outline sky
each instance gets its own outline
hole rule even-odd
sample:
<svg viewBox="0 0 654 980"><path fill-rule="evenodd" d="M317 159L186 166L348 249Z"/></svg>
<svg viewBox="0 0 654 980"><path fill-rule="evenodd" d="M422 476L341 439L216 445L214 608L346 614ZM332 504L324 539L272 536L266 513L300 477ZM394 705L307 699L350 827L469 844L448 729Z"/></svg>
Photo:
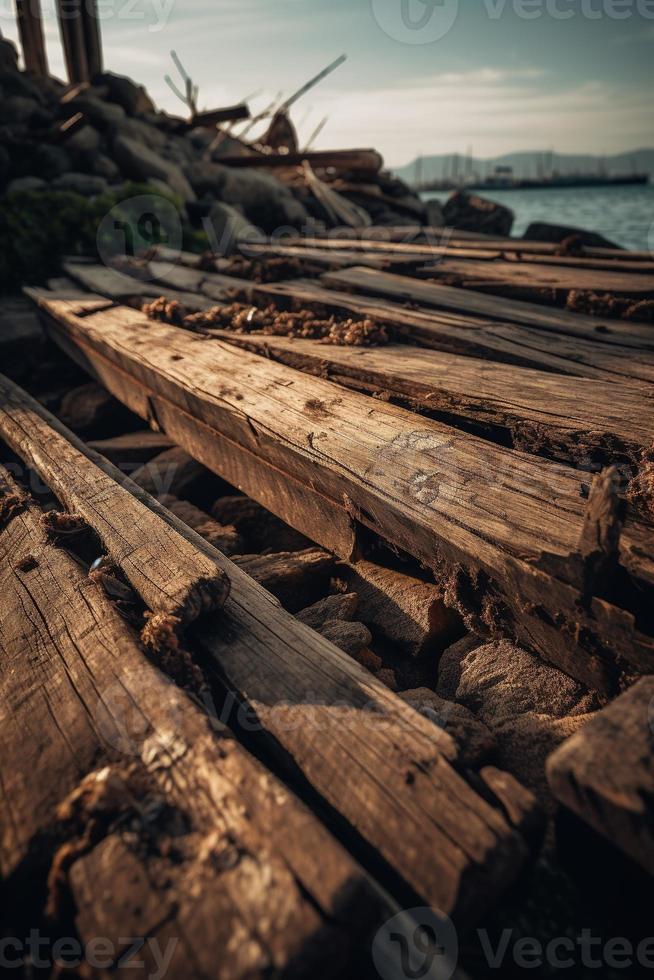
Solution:
<svg viewBox="0 0 654 980"><path fill-rule="evenodd" d="M482 158L525 149L606 155L654 145L654 0L99 0L106 67L142 82L160 107L183 113L183 107L163 80L167 73L177 77L169 53L174 48L199 88L200 108L232 104L250 95L254 112L267 105L281 93L287 96L340 54L347 53L348 61L296 105L292 116L304 143L324 117L328 117L315 148L377 147L389 166L400 166L420 155L472 152ZM65 77L54 0L42 0L51 72ZM0 29L4 35L16 39L12 0L0 0Z"/></svg>

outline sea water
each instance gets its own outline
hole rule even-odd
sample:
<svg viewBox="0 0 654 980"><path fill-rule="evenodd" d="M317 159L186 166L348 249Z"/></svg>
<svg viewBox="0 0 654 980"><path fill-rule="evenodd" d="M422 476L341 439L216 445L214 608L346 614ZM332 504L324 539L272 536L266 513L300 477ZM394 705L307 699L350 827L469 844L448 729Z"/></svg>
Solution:
<svg viewBox="0 0 654 980"><path fill-rule="evenodd" d="M477 192L510 208L516 215L511 235L522 236L529 224L538 221L578 227L598 232L622 247L638 250L649 250L654 254L654 184L645 185L586 188L504 190ZM425 200L434 197L444 203L449 193L426 192L420 195Z"/></svg>

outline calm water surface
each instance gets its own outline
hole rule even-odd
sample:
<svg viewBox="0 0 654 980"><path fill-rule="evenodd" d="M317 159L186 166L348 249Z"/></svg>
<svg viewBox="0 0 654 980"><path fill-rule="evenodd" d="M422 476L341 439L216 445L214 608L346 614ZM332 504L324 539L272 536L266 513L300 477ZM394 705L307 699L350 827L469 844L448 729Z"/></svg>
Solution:
<svg viewBox="0 0 654 980"><path fill-rule="evenodd" d="M601 188L582 188L517 190L513 191L482 191L482 195L512 209L515 215L512 235L521 236L532 221L545 221L556 224L570 225L596 231L623 247L639 250L654 250L654 185ZM423 198L435 197L442 201L447 200L448 194L424 193Z"/></svg>

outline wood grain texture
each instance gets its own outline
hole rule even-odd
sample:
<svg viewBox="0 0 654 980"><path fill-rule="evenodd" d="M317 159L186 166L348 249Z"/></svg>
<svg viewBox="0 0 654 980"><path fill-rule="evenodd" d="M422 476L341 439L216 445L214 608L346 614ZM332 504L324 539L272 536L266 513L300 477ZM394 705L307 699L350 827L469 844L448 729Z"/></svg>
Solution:
<svg viewBox="0 0 654 980"><path fill-rule="evenodd" d="M654 876L654 678L648 677L638 682L599 713L595 714L581 730L566 741L547 760L547 773L550 786L556 798Z"/></svg>
<svg viewBox="0 0 654 980"><path fill-rule="evenodd" d="M551 573L552 560L565 564L578 550L584 518L584 475L568 467L502 448L449 427L308 376L220 342L150 321L132 310L117 308L79 318L74 301L40 299L54 321L51 335L94 370L110 390L144 418L154 411L162 428L187 450L319 543L342 555L344 521L364 525L438 571L450 585L449 601L461 608L476 628L507 631L591 686L607 687L616 653L643 672L652 668L652 638L639 631L632 613L597 595L585 610L579 608L581 582L573 584ZM650 530L628 518L620 541L620 563L645 590L651 588ZM276 494L262 488L261 472L277 474ZM241 478L237 483L231 476L234 457L239 460Z"/></svg>
<svg viewBox="0 0 654 980"><path fill-rule="evenodd" d="M476 796L450 765L458 756L452 739L401 702L362 668L324 639L280 609L249 577L167 512L135 484L128 484L135 496L226 572L233 589L219 615L212 620L205 617L196 635L234 691L254 709L264 734L285 747L293 764L406 880L433 902L441 903L464 921L481 914L512 881L526 858L524 843L508 827L499 813ZM112 865L90 868L91 880L103 880L117 869ZM128 692L143 711L143 696L135 699L144 675L136 675ZM180 781L179 795L196 800L202 794ZM434 863L423 861L426 846L435 855ZM324 846L315 844L316 859L324 857ZM159 704L160 691L152 690L152 705ZM100 458L98 465L111 472L111 465ZM268 820L260 801L255 808ZM214 765L207 759L206 770L211 774ZM175 715L175 732L182 734ZM298 833L289 825L289 838ZM307 861L313 852L307 844Z"/></svg>
<svg viewBox="0 0 654 980"><path fill-rule="evenodd" d="M180 938L168 977L206 977L206 962L221 962L221 977L267 976L287 969L305 956L310 964L314 946L334 964L327 973L337 975L349 956L357 929L368 929L384 904L359 868L309 811L235 741L226 729L149 663L104 594L66 553L52 546L45 537L37 508L30 506L0 532L3 615L0 625L1 729L3 748L0 788L0 867L4 885L16 887L20 876L33 873L36 843L43 849L37 864L47 863L64 828L57 828L56 808L80 783L97 795L110 783L121 813L130 817L131 841L123 820L101 833L103 808L95 809L95 833L66 872L81 938L157 935L165 922L164 934ZM132 779L140 784L140 810L128 791Z"/></svg>
<svg viewBox="0 0 654 980"><path fill-rule="evenodd" d="M188 623L204 612L222 605L230 588L225 575L136 501L128 491L92 463L79 440L31 397L7 378L0 375L0 436L25 463L33 469L66 507L95 529L108 553L151 611L169 613Z"/></svg>
<svg viewBox="0 0 654 980"><path fill-rule="evenodd" d="M377 244L374 248L354 247L344 243L324 242L312 245L302 241L302 245L253 243L239 246L246 255L292 257L338 267L357 263L372 268L416 265L421 275L435 279L446 278L450 284L466 288L499 291L509 288L519 288L529 291L550 290L564 295L574 289L647 298L654 294L653 266L639 263L635 272L616 262L605 264L604 268L597 269L576 262L557 264L553 261L542 263L536 260L507 260L500 252L480 251L468 248L458 257L451 249L434 247L430 253L429 248L388 246Z"/></svg>
<svg viewBox="0 0 654 980"><path fill-rule="evenodd" d="M393 229L384 237L385 227L376 229L379 237L358 239L342 237L340 228L336 238L301 237L284 239L285 244L301 247L318 248L324 250L375 253L379 251L390 254L415 256L426 261L430 258L437 260L443 257L493 262L499 260L519 265L525 264L525 256L540 266L553 265L579 269L590 269L621 273L654 274L654 261L649 257L635 258L632 253L615 250L605 250L611 255L598 255L599 250L584 250L581 255L555 255L556 245L516 240L497 241L497 244L480 242L465 242L456 238L457 232L451 229L426 229L427 235L417 235L426 241L414 240L416 229L405 229L404 241L393 241ZM603 291L610 287L600 286Z"/></svg>
<svg viewBox="0 0 654 980"><path fill-rule="evenodd" d="M654 428L654 392L639 392L623 384L608 385L600 380L574 378L406 345L391 345L375 348L347 348L294 338L243 334L211 329L212 336L317 376L375 395L389 395L450 424L471 422L492 432L495 427L509 434L515 448L573 462L588 463L593 460L637 459L641 449L649 446Z"/></svg>
<svg viewBox="0 0 654 980"><path fill-rule="evenodd" d="M550 309L532 303L491 296L430 281L422 280L367 268L364 265L323 274L322 280L328 284L391 297L396 299L415 302L467 314L480 315L488 318L535 328L560 335L586 339L601 344L638 348L649 351L654 350L654 336L649 325Z"/></svg>
<svg viewBox="0 0 654 980"><path fill-rule="evenodd" d="M311 306L316 303L335 312L372 318L392 327L411 342L434 349L497 362L535 368L546 372L618 382L643 389L654 381L654 353L639 344L648 342L651 332L633 339L639 349L637 358L631 347L618 342L612 331L616 321L598 321L579 314L563 314L572 317L577 326L590 323L593 331L582 338L535 327L500 321L491 317L418 307L412 302L411 307L373 295L356 295L306 279L264 284L199 270L195 256L183 254L180 261L193 264L173 266L170 262L149 262L149 272L167 296L172 285L193 292L199 292L218 302L231 301L232 290L236 290L255 303L274 301L283 308L289 305ZM397 286L397 276L391 280Z"/></svg>

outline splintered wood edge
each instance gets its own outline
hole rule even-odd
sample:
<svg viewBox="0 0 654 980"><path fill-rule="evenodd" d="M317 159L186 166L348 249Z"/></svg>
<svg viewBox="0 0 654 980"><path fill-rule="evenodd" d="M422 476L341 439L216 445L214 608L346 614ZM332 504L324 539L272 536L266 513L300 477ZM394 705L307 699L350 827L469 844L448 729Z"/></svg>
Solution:
<svg viewBox="0 0 654 980"><path fill-rule="evenodd" d="M40 404L10 380L0 374L0 435L25 463L34 470L71 511L79 514L97 533L113 559L149 608L175 617L187 624L206 612L220 608L226 600L230 585L227 573L181 538L176 530L161 524L148 508L131 492L129 480L118 469L91 450ZM83 472L85 468L96 479L102 473L107 478L103 493L96 492L90 498L85 494L86 484L76 485L69 472ZM112 525L113 515L122 508L134 515L119 530ZM66 457L70 465L67 470L59 469L59 465ZM156 546L157 538L163 545L159 556Z"/></svg>

